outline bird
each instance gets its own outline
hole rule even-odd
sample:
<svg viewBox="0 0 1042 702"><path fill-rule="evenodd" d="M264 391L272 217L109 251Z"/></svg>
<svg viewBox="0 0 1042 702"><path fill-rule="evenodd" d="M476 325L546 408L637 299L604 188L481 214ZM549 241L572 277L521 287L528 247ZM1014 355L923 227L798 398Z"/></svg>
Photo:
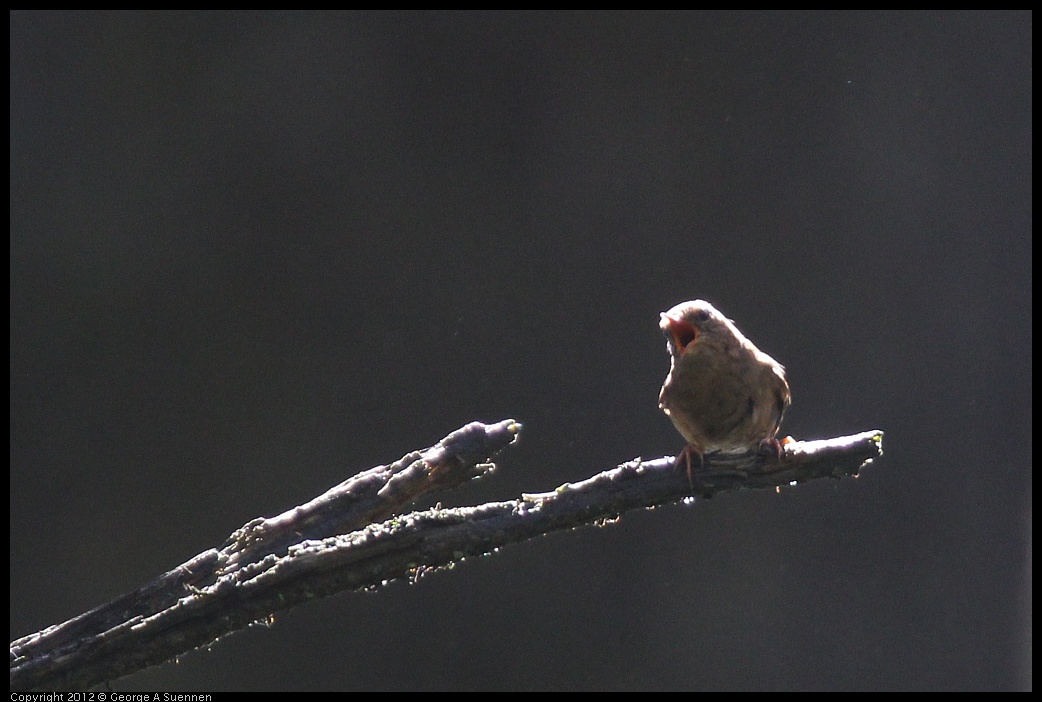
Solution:
<svg viewBox="0 0 1042 702"><path fill-rule="evenodd" d="M783 366L758 348L727 318L709 302L698 299L680 303L660 315L660 328L666 337L671 367L659 394L659 406L688 443L676 459L675 466L687 465L688 482L692 482L691 461L694 454L704 466L704 455L710 451L771 448L782 459L782 444L776 437L784 412L792 401Z"/></svg>

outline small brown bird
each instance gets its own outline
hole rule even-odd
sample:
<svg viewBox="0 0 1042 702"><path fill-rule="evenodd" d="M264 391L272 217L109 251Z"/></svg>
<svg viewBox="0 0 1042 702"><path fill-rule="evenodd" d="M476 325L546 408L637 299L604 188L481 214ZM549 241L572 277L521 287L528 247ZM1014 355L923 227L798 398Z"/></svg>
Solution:
<svg viewBox="0 0 1042 702"><path fill-rule="evenodd" d="M661 315L660 327L667 338L667 349L671 357L671 367L660 392L659 405L688 444L677 458L677 466L686 462L689 481L691 477L691 455L696 454L701 462L708 451L770 446L781 458L783 446L775 439L784 412L790 403L790 393L783 366L760 350L711 304L702 299L680 303Z"/></svg>

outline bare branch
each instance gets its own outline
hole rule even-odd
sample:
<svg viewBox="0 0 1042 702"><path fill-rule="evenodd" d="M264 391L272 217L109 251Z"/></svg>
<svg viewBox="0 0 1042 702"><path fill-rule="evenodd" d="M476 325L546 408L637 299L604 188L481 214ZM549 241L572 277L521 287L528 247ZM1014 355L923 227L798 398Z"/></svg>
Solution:
<svg viewBox="0 0 1042 702"><path fill-rule="evenodd" d="M629 510L667 504L693 495L686 472L675 470L673 458L631 461L578 483L562 485L552 492L522 495L520 499L465 508L425 510L385 519L410 501L434 489L449 488L486 471L486 460L514 439L521 425L509 419L494 425L470 424L423 452L412 452L396 463L367 470L308 503L273 518L254 520L232 534L221 548L207 551L135 592L74 619L11 643L11 689L83 689L165 661L299 604L347 590L371 588L398 578L417 578L428 571L546 533L610 520ZM725 490L781 487L819 478L852 476L881 454L882 432L874 431L832 440L790 443L781 459L753 452L707 455L703 467L695 473L696 494L707 497Z"/></svg>

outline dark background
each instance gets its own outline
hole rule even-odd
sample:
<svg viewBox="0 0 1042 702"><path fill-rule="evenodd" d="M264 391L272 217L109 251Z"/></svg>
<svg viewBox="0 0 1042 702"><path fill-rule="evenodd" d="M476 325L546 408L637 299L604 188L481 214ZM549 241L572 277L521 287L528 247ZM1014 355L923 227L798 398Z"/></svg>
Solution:
<svg viewBox="0 0 1042 702"><path fill-rule="evenodd" d="M708 298L787 368L795 399L782 432L806 440L883 428L886 454L856 480L814 483L780 493L745 493L624 516L618 524L541 538L422 580L323 600L113 685L115 690L548 688L713 689L1022 689L1031 687L1031 13L601 13L597 14L17 13L11 16L11 638L24 635L112 599L220 541L249 518L282 512L358 471L430 444L471 419L524 421L522 441L501 454L498 473L441 498L447 504L471 504L554 488L633 458L676 453L683 443L655 404L668 362L657 314L684 299Z"/></svg>

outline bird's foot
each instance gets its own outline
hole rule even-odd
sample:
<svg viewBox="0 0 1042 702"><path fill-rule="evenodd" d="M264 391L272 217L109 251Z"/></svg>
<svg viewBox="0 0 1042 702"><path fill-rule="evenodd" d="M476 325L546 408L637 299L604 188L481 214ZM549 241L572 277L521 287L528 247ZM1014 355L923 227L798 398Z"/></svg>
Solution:
<svg viewBox="0 0 1042 702"><path fill-rule="evenodd" d="M776 438L764 439L760 441L758 449L761 453L768 452L775 454L779 462L783 461L784 453L784 447L796 441L790 435L780 440Z"/></svg>
<svg viewBox="0 0 1042 702"><path fill-rule="evenodd" d="M686 466L686 472L692 492L695 490L692 467L692 454L697 455L700 469L704 469L704 453L696 444L688 443L676 457L673 465L674 469L679 469ZM702 492L703 486L700 480L697 491Z"/></svg>

